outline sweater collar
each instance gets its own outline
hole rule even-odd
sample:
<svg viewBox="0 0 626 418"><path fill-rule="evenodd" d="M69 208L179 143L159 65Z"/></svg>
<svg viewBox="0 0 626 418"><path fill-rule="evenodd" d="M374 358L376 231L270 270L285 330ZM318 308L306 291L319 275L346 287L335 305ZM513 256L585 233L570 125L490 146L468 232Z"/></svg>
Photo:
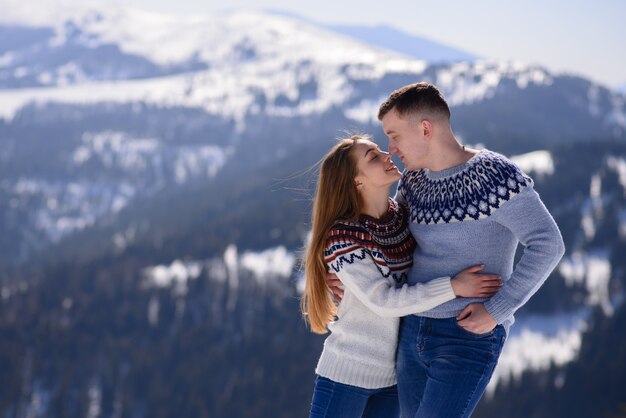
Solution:
<svg viewBox="0 0 626 418"><path fill-rule="evenodd" d="M369 215L363 214L359 215L359 221L367 227L387 227L390 225L395 223L397 218L397 203L393 199L389 198L388 201L388 208L386 213L379 218L375 218Z"/></svg>
<svg viewBox="0 0 626 418"><path fill-rule="evenodd" d="M481 149L467 161L465 163L439 171L432 171L428 169L422 169L427 179L440 179L452 176L465 170L479 161L482 157L487 151L486 149Z"/></svg>

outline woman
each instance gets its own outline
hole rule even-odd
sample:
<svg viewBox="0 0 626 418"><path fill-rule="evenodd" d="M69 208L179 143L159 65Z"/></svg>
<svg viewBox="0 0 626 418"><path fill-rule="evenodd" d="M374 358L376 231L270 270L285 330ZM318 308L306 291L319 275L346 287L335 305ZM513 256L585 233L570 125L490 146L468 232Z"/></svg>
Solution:
<svg viewBox="0 0 626 418"><path fill-rule="evenodd" d="M399 411L396 386L395 362L399 317L425 311L457 297L492 296L502 283L497 276L477 273L484 267L474 266L462 271L453 278L443 277L410 287L404 282L412 263L412 254L416 244L409 230L406 209L389 197L390 188L402 176L387 154L366 136L357 135L341 141L323 158L313 207L311 240L307 249L305 269L306 283L301 309L313 332L321 334L330 331L316 369L317 374L310 417L399 417ZM326 283L326 271L335 272L346 288L339 306L335 306Z"/></svg>

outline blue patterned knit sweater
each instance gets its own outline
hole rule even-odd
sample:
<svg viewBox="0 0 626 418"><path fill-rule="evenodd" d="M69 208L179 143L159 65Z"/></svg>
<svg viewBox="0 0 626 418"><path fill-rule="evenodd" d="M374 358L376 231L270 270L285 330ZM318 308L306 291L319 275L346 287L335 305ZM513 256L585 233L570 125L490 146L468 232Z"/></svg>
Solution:
<svg viewBox="0 0 626 418"><path fill-rule="evenodd" d="M425 169L404 172L396 196L396 201L408 204L410 216L410 229L417 242L412 268L409 274L408 284L424 283L442 276L453 276L465 268L477 264L486 264L484 272L500 275L505 282L501 290L490 299L474 298L457 298L418 315L435 318L456 317L468 303L483 301L487 310L497 322L504 325L507 330L514 321L514 314L539 288L564 254L564 246L559 229L534 189L533 180L512 162L500 154L487 150L481 150L468 161L460 166L436 172ZM524 253L514 269L514 255L519 242L524 246Z"/></svg>

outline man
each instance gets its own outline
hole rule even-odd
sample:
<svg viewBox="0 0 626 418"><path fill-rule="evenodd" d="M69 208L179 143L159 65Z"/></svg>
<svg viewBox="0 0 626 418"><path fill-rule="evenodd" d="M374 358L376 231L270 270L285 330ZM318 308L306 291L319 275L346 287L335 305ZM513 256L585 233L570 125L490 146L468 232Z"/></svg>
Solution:
<svg viewBox="0 0 626 418"><path fill-rule="evenodd" d="M484 271L501 276L505 282L501 290L490 299L457 298L421 314L404 317L401 324L397 357L398 387L402 417L469 417L483 394L497 362L509 328L514 321L513 314L535 293L564 254L564 245L558 227L534 190L532 179L502 155L486 150L468 150L458 142L451 129L449 106L436 87L428 83L417 83L395 90L380 107L378 117L389 140L389 153L398 155L405 168L395 199L408 206L411 221L410 228L418 244L408 284L429 281L438 277L453 275L467 265L485 264ZM525 246L523 255L513 270L514 255L519 241Z"/></svg>

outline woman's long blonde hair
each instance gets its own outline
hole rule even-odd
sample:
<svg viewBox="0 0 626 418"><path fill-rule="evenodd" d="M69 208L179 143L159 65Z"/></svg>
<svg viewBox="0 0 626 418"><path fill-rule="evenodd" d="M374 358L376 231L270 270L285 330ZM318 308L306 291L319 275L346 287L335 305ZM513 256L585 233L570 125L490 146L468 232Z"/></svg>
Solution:
<svg viewBox="0 0 626 418"><path fill-rule="evenodd" d="M357 161L351 151L358 140L372 140L367 135L354 135L339 141L326 155L321 162L320 171L313 204L311 226L311 237L306 251L305 262L306 283L301 302L301 309L304 317L313 332L320 334L326 333L328 323L332 321L336 313L336 308L330 291L326 283L327 266L324 260L324 251L329 230L339 219L357 220L362 206L361 198L354 184L355 178L358 174Z"/></svg>

